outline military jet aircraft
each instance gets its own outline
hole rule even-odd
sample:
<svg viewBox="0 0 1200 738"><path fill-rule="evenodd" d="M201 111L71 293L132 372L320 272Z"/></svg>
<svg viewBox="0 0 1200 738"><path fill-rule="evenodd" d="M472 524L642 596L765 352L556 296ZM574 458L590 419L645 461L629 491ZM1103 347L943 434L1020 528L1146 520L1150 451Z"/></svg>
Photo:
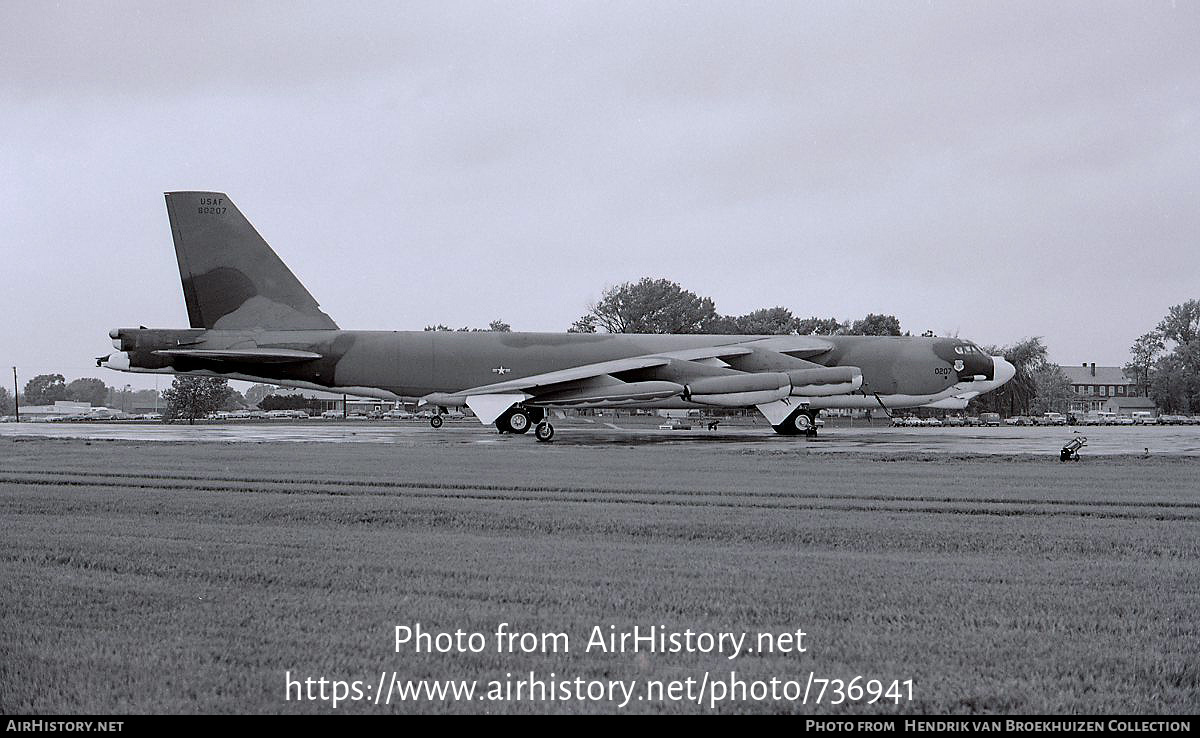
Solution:
<svg viewBox="0 0 1200 738"><path fill-rule="evenodd" d="M493 424L502 432L523 433L534 427L537 440L548 441L554 436L548 410L578 408L757 408L780 435L816 435L816 415L822 408L963 408L972 397L1000 386L1014 375L1014 367L1002 357L988 356L972 342L955 338L769 335L701 335L366 331L340 330L224 192L166 192L166 203L191 328L183 329L120 328L109 332L117 352L97 359L97 365L123 371L211 376L390 399L417 397L436 408L469 407L482 424Z"/></svg>

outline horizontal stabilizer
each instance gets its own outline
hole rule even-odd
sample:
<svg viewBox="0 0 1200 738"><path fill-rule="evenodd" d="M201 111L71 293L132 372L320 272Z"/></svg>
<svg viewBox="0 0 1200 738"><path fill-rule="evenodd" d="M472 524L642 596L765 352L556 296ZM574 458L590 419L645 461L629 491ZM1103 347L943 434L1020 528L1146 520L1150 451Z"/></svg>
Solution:
<svg viewBox="0 0 1200 738"><path fill-rule="evenodd" d="M154 355L218 361L249 363L295 363L321 359L321 354L306 351L286 349L255 348L257 349L235 349L217 350L183 349L155 350Z"/></svg>

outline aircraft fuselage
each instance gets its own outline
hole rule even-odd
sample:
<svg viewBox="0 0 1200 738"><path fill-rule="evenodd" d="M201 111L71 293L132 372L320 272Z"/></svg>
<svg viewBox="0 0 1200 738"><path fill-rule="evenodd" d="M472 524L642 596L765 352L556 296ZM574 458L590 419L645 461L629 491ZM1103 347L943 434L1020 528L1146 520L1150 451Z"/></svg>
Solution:
<svg viewBox="0 0 1200 738"><path fill-rule="evenodd" d="M104 364L134 372L190 373L393 398L419 398L582 365L695 348L743 344L782 338L777 336L678 334L607 334L464 332L433 331L120 329L112 342L123 354L109 357ZM863 371L862 389L852 394L812 399L812 407L877 407L876 395L889 407L921 405L954 394L955 387L985 391L995 378L992 359L978 352L955 354L955 348L971 344L957 339L913 337L821 336L833 349L801 359L823 366L857 366ZM155 352L194 350L198 352L224 350L282 349L310 352L321 355L313 360L280 362L215 360ZM786 370L795 357L765 351L757 369ZM654 406L696 407L679 398L674 402L655 402ZM773 355L781 365L769 366Z"/></svg>

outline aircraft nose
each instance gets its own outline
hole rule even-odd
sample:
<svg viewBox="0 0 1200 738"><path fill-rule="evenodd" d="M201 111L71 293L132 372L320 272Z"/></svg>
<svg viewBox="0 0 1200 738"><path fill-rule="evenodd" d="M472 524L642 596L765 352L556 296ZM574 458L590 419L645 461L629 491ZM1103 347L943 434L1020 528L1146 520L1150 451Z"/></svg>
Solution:
<svg viewBox="0 0 1200 738"><path fill-rule="evenodd" d="M1015 376L1015 367L1002 356L992 356L994 371L993 377L998 386L1004 384Z"/></svg>

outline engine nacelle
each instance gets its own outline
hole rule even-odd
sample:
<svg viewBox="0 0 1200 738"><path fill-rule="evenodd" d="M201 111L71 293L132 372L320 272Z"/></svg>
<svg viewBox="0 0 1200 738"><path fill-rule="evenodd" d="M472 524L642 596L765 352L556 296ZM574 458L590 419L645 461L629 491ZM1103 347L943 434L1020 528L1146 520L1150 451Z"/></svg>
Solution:
<svg viewBox="0 0 1200 738"><path fill-rule="evenodd" d="M798 396L828 396L848 394L861 388L863 381L862 371L857 367L823 367L817 368L792 370L787 372L792 387L790 394Z"/></svg>
<svg viewBox="0 0 1200 738"><path fill-rule="evenodd" d="M532 405L569 406L636 404L665 399L677 396L684 392L684 387L677 383L665 381L645 381L627 383L541 395L531 402Z"/></svg>
<svg viewBox="0 0 1200 738"><path fill-rule="evenodd" d="M683 395L684 399L701 404L728 407L742 407L773 402L788 396L792 390L792 384L787 374L780 372L768 372L725 376L700 378L687 384Z"/></svg>

